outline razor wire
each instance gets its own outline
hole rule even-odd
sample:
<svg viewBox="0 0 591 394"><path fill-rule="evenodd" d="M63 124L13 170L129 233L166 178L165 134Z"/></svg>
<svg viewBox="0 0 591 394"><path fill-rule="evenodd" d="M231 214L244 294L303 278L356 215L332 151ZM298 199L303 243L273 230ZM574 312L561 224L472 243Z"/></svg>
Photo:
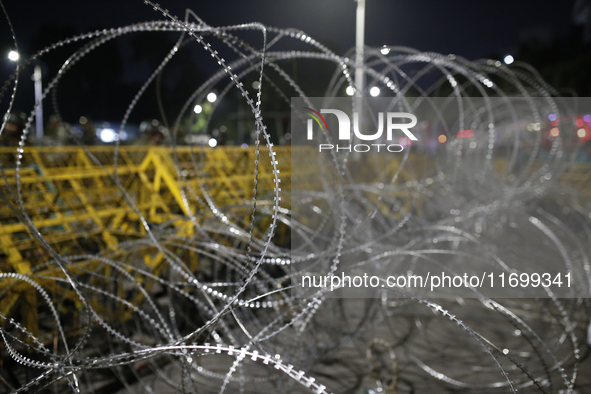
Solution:
<svg viewBox="0 0 591 394"><path fill-rule="evenodd" d="M559 94L527 65L516 62L510 67L493 60L471 61L458 57L399 47L367 48L364 67L369 86L379 86L406 109L440 95L461 107L460 123L478 111L459 103L476 96L485 103L473 146L457 139L452 128L441 119L447 143L434 158L434 172L424 175L410 171L412 146L406 150L393 174L376 169L380 182L355 181L348 165L354 158L328 155L315 162L325 189L291 194L280 187L288 181L278 170L275 147L265 121L264 93L275 94L283 108L291 108L289 97L309 97L287 69L289 62L316 62L330 65L335 71L325 90L326 98L355 87L350 75L356 66L348 53L341 57L304 32L252 23L212 27L190 10L182 20L154 2L143 1L164 19L82 34L54 44L21 61L0 92L2 104L10 91L7 115L11 112L20 77L35 61L61 47L72 47L71 53L43 92L43 100L50 97L60 121L59 107L68 103L57 88L85 56L108 42L129 34L177 33L179 38L125 109L118 135L122 133L131 113L180 51L195 51L214 60L220 68L187 99L172 124L166 124L165 143L171 150L191 236L175 234L172 223L150 224L119 176L120 138L115 141L112 171L72 134L89 159L113 181L126 205L138 216L146 237L118 242L116 248L78 255L61 254L45 240L25 206L20 174L36 112L32 107L16 151L16 163L2 163L2 200L52 257L33 266L29 273L1 272L0 302L18 288L37 293L43 334L33 334L20 315L1 316L2 364L10 371L0 383L4 392L213 392L411 393L432 392L498 392L585 393L591 383L578 375L588 355L587 330L589 319L591 208L585 195L565 187L557 179L569 169L579 151L564 131L543 148L543 113L561 113ZM434 264L446 258L485 261L512 269L519 259L538 259L542 263L565 265L574 275L572 298L560 298L550 292L545 299L491 299L477 292L473 298L432 299L407 289L384 289L377 298L331 298L326 284L303 298L293 296L292 288L300 275L311 270L332 276L345 259L355 259L356 267L373 266L387 273L392 266L412 271L417 264ZM229 115L221 104L228 93L236 91L253 116L255 152L252 200L241 205L218 206L204 181L202 147L192 147L190 173L180 165L177 133L183 119L202 116L190 112L215 87L221 92L205 122ZM520 121L518 111L507 101L505 116L499 119L490 98L521 97L531 115L530 130L517 132L500 144L499 131ZM279 225L328 245L312 255L276 242ZM316 202L325 209L311 210L309 221L318 225L316 229L296 220L288 206L296 199ZM188 266L183 256L192 252L219 271L206 275ZM273 191L262 196L258 186L259 168L265 164L273 173ZM142 261L147 246L164 259L166 268L156 274ZM49 282L69 293L71 305L58 303ZM494 161L502 156L508 162L503 172L494 170ZM257 82L254 94L242 81L254 77ZM16 187L8 182L7 168L15 169ZM256 33L255 41L240 37L244 33ZM549 248L556 253L546 256L538 251ZM307 49L277 50L284 46ZM188 181L197 177L198 189ZM327 163L333 172L320 170Z"/></svg>

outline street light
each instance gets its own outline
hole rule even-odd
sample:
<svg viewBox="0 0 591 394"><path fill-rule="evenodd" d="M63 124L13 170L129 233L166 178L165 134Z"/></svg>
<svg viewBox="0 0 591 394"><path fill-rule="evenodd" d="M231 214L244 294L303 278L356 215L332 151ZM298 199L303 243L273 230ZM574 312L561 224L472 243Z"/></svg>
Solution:
<svg viewBox="0 0 591 394"><path fill-rule="evenodd" d="M365 82L363 66L364 62L364 38L365 16L365 0L357 0L356 19L356 47L355 70L355 90L354 92L356 97L364 97L364 88ZM358 125L363 125L364 121L363 106L360 107L358 114ZM352 152L352 158L356 159L360 159L360 153L356 152ZM352 143L358 138L354 137Z"/></svg>
<svg viewBox="0 0 591 394"><path fill-rule="evenodd" d="M43 115L42 96L43 92L42 87L42 73L40 65L35 65L34 69L34 73L32 78L34 82L34 86L36 106L36 134L38 138L42 138L44 133L43 126Z"/></svg>
<svg viewBox="0 0 591 394"><path fill-rule="evenodd" d="M355 78L356 92L358 97L363 97L364 79L363 65L364 61L364 36L365 14L365 0L357 0L356 21L356 43Z"/></svg>
<svg viewBox="0 0 591 394"><path fill-rule="evenodd" d="M8 59L14 62L18 61L20 57L19 53L17 51L11 50L8 54Z"/></svg>
<svg viewBox="0 0 591 394"><path fill-rule="evenodd" d="M38 138L42 137L44 133L43 128L43 118L42 95L42 74L41 67L37 64L34 68L34 73L32 77L34 84L36 107L36 134ZM20 59L20 55L16 50L11 50L8 54L8 59L11 61L16 62Z"/></svg>

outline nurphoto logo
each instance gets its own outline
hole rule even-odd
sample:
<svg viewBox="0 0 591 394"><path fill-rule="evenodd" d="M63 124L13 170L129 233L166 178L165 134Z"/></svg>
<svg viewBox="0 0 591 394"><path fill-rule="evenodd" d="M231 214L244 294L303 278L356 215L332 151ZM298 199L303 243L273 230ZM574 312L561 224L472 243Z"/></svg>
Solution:
<svg viewBox="0 0 591 394"><path fill-rule="evenodd" d="M381 150L395 153L403 151L404 146L399 143L390 143L395 137L399 138L400 134L395 136L394 131L401 131L409 141L418 141L416 137L409 129L417 125L417 117L411 113L401 112L387 112L384 116L384 112L378 112L378 127L376 132L372 134L365 134L360 131L359 120L359 112L353 112L353 131L356 138L362 141L374 141L371 144L365 143L345 145L327 144L319 144L319 152L332 150L341 151L345 150L350 152L353 151L362 153L372 151L380 152ZM307 140L313 140L314 134L314 120L321 130L328 131L327 123L322 114L330 114L335 115L338 122L338 139L341 141L347 141L351 142L351 121L348 115L343 111L335 109L320 109L320 112L308 107L303 107L305 113L311 117L307 122ZM376 143L374 142L384 141L383 135L384 131L384 117L386 118L386 143Z"/></svg>

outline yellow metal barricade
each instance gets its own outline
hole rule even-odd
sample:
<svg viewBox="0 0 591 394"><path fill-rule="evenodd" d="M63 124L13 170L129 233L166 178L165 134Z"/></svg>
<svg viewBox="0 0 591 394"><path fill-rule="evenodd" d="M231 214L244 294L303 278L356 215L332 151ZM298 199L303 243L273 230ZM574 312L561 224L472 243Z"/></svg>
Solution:
<svg viewBox="0 0 591 394"><path fill-rule="evenodd" d="M65 277L58 268L34 269L53 258L40 241L41 236L61 257L109 251L116 257L119 242L145 237L146 231L140 220L140 213L149 224L172 223L178 235L188 238L194 232L193 225L187 218L190 213L201 219L210 214L212 207L226 207L232 205L243 205L247 221L252 204L256 155L254 148L229 147L203 148L179 147L175 148L132 146L120 147L116 156L113 147L94 146L90 147L33 147L24 149L20 170L16 173L16 148L0 148L0 156L5 178L0 181L0 192L3 198L0 207L0 272L12 272L29 275L34 270L36 275L42 277ZM25 326L33 333L37 333L36 292L29 284L3 279L0 284L0 314L7 316L20 304ZM267 148L261 148L258 164L258 197L264 200L273 194L273 175ZM286 147L274 147L283 183L281 188L288 192L290 184L290 149ZM154 247L147 246L142 260L156 274L163 257ZM60 296L74 300L78 299L71 289L62 294L65 289L46 279L39 279L42 286ZM93 270L100 265L97 261L77 262L79 269ZM30 221L39 233L35 234L25 223ZM103 274L108 275L111 268L102 266Z"/></svg>

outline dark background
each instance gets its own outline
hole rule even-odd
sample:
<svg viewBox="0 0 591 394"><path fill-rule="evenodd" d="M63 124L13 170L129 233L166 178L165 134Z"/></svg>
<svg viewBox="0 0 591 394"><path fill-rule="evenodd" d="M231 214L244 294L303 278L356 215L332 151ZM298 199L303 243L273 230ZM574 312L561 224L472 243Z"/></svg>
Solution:
<svg viewBox="0 0 591 394"><path fill-rule="evenodd" d="M480 58L502 59L505 54L511 54L518 60L529 62L536 67L544 78L566 95L591 96L591 2L587 0L366 0L366 46L398 45L447 54L451 53L473 60ZM127 106L143 82L172 46L178 34L143 33L126 36L103 46L70 71L60 84L60 108L66 120L75 121L82 113L94 119L121 120ZM186 8L190 8L209 25L218 26L258 21L270 26L299 28L340 55L355 45L355 0L229 0L213 1L161 0L160 4L181 18ZM141 21L163 19L162 15L141 0L59 1L35 0L4 0L4 5L14 27L20 51L25 58L53 42L83 32L132 24ZM217 69L217 65L197 45L189 51L183 51L164 74L164 97L169 108L178 108L195 88ZM3 16L0 25L0 72L4 81L14 69L14 64L6 58L8 51L14 48L7 22ZM77 43L44 58L42 64L45 86L66 58L82 44ZM29 112L33 105L33 87L29 77L33 70L27 68L21 77L15 109ZM151 89L144 105L135 110L132 120L137 122L153 115L156 109ZM298 82L325 88L328 81L313 81L315 76L299 68ZM52 110L48 104L44 112L46 122ZM257 43L254 34L251 42Z"/></svg>

